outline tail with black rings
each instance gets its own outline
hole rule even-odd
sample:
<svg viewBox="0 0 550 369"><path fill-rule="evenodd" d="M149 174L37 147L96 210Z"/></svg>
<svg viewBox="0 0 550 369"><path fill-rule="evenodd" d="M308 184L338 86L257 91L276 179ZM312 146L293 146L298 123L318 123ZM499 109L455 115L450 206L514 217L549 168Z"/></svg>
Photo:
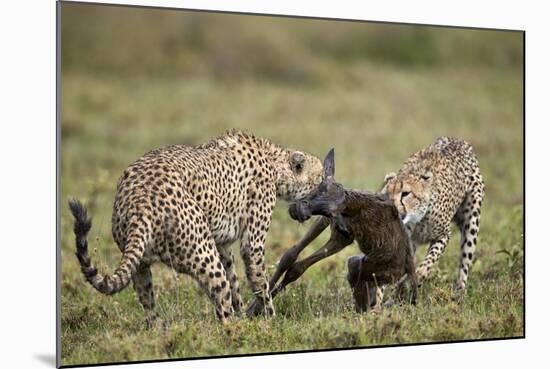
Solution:
<svg viewBox="0 0 550 369"><path fill-rule="evenodd" d="M82 272L89 283L98 291L104 294L109 295L115 294L125 288L131 280L142 258L144 250L143 238L129 236L127 240L128 244L123 255L119 265L112 275L103 276L98 273L97 269L92 263L88 251L88 246L87 237L92 225L86 209L78 200L73 199L69 201L69 208L75 220L73 230L75 235L76 245L76 255L80 264Z"/></svg>

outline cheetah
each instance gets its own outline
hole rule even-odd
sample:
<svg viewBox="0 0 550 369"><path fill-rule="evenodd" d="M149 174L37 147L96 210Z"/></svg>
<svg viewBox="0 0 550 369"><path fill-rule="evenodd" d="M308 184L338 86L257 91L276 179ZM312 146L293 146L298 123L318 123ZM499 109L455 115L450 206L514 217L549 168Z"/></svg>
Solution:
<svg viewBox="0 0 550 369"><path fill-rule="evenodd" d="M455 299L460 299L465 292L468 275L474 256L480 224L481 207L484 195L484 185L475 153L471 145L464 140L446 137L440 137L433 143L409 157L397 173L390 173L385 177L382 191L388 193L395 205L409 233L415 250L418 244L429 243L427 254L416 270L419 285L427 278L431 270L444 251L450 238L452 221L456 224L461 232L461 252L458 277L455 287Z"/></svg>
<svg viewBox="0 0 550 369"><path fill-rule="evenodd" d="M112 275L101 276L90 260L86 238L92 224L86 210L78 200L69 200L69 207L75 219L76 254L85 278L95 289L104 294L111 295L122 290L132 281L139 300L145 310L147 326L160 321L155 311L152 277L150 266L159 261L181 273L191 276L203 288L214 304L217 317L223 323L242 311L243 306L231 246L234 241L240 240L240 253L245 265L246 277L258 303L267 317L275 314L265 274L264 246L274 207L277 198L290 202L300 200L322 181L323 169L321 161L313 155L283 147L244 131L232 129L204 144L194 147L178 145L157 149L147 153L125 169L118 181L112 216L112 235L122 254L120 263Z"/></svg>

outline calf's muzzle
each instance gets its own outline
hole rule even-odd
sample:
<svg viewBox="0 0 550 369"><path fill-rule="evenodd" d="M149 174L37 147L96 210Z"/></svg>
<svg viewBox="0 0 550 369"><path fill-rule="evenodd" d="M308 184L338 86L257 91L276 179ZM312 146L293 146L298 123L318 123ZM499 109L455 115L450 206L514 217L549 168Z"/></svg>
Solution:
<svg viewBox="0 0 550 369"><path fill-rule="evenodd" d="M312 215L309 205L307 201L300 201L290 205L289 210L289 214L291 218L300 222L303 222L309 219Z"/></svg>

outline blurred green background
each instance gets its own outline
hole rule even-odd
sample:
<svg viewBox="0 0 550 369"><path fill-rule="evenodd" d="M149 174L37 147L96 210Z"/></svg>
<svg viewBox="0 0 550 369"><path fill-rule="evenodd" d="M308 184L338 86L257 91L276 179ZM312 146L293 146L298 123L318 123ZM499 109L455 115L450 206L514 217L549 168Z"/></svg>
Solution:
<svg viewBox="0 0 550 369"><path fill-rule="evenodd" d="M62 356L64 364L213 355L514 336L523 334L523 34L518 32L478 30L228 14L61 3L61 130ZM190 279L158 265L153 272L160 313L171 324L168 332L149 332L143 329L143 312L131 287L111 298L93 291L82 277L74 253L71 219L64 203L73 196L88 202L94 221L89 240L93 259L103 273L112 271L121 257L110 235L110 219L117 178L127 165L149 150L171 144L198 145L232 127L245 129L282 145L297 148L323 157L330 147L335 147L337 178L348 187L378 189L386 172L397 170L408 156L443 135L462 137L475 147L486 184L479 245L468 288L468 297L460 306L451 301L451 288L457 274L459 245L456 233L428 283L423 288L418 306L393 307L378 315L354 313L345 279L344 259L359 252L355 245L312 268L285 294L276 299L277 318L242 320L225 329L215 322L212 305ZM265 251L270 273L281 254L301 237L307 227L290 221L283 202L276 207ZM319 247L327 237L325 233L311 248ZM417 260L424 257L425 247L418 250ZM241 284L247 285L241 268Z"/></svg>

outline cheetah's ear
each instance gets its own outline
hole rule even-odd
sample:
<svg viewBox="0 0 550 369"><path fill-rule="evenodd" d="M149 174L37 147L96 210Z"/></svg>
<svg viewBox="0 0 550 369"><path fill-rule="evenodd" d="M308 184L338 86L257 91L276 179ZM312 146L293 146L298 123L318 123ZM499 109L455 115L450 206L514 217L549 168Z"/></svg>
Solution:
<svg viewBox="0 0 550 369"><path fill-rule="evenodd" d="M384 178L384 185L389 181L396 177L396 173L395 172L391 172L387 174L386 174Z"/></svg>
<svg viewBox="0 0 550 369"><path fill-rule="evenodd" d="M426 181L430 180L433 176L432 172L430 171L425 172L422 176L421 174L420 178L425 181Z"/></svg>
<svg viewBox="0 0 550 369"><path fill-rule="evenodd" d="M292 169L295 172L299 172L302 170L304 162L305 162L305 156L302 152L298 151L296 151L291 154L290 160Z"/></svg>
<svg viewBox="0 0 550 369"><path fill-rule="evenodd" d="M384 191L386 186L389 181L393 179L397 176L395 172L391 172L387 174L386 174L383 181L382 185L381 185L379 190L380 192Z"/></svg>
<svg viewBox="0 0 550 369"><path fill-rule="evenodd" d="M325 178L335 177L334 176L335 172L334 155L334 148L332 148L325 157L323 165Z"/></svg>

